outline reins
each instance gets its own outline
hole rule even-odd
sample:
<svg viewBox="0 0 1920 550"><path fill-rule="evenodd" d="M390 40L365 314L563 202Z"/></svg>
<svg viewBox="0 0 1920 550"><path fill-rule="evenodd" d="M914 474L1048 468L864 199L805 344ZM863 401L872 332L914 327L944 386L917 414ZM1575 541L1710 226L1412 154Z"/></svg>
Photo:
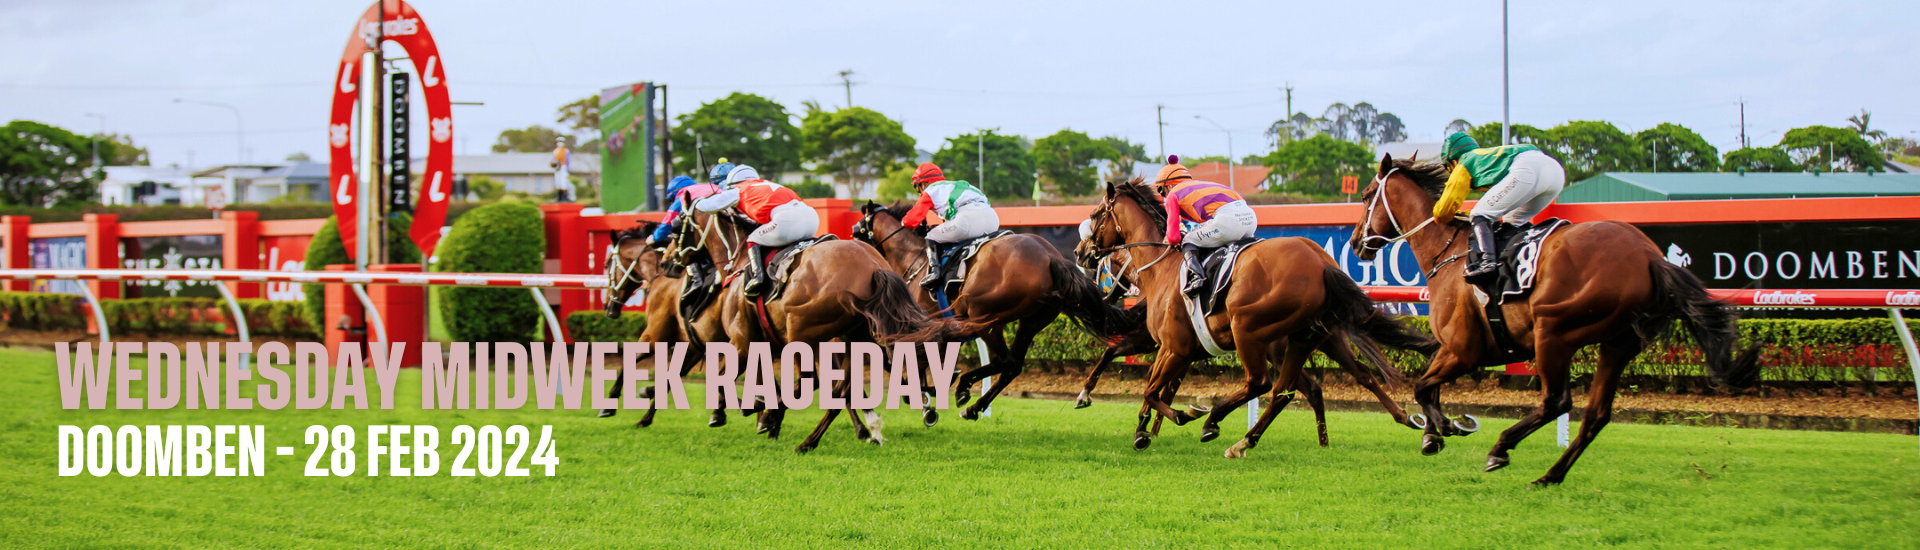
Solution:
<svg viewBox="0 0 1920 550"><path fill-rule="evenodd" d="M1391 244L1403 241L1433 223L1436 219L1429 217L1409 230L1403 230L1386 198L1388 187L1385 181L1400 168L1395 166L1373 180L1375 191L1373 199L1368 201L1365 220L1372 220L1375 209L1379 208L1385 211L1391 226L1398 236L1390 238L1376 234L1363 237L1361 246L1367 250L1378 251Z"/></svg>

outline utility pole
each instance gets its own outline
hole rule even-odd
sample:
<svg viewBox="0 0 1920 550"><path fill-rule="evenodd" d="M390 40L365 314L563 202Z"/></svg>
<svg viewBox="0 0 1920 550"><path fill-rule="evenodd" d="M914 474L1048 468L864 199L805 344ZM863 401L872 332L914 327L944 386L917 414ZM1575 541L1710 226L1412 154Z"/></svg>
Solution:
<svg viewBox="0 0 1920 550"><path fill-rule="evenodd" d="M91 118L96 118L100 120L100 130L92 140L92 167L97 172L103 171L100 160L99 153L99 141L105 138L106 117L102 114L94 113L85 113L84 116Z"/></svg>
<svg viewBox="0 0 1920 550"><path fill-rule="evenodd" d="M1502 124L1501 145L1511 144L1511 135L1509 109L1509 102L1510 86L1509 81L1508 26L1508 0L1502 0Z"/></svg>
<svg viewBox="0 0 1920 550"><path fill-rule="evenodd" d="M843 85L845 89L847 107L851 108L853 105L851 99L851 86L850 75L854 74L854 70L848 69L837 72L839 76L843 81Z"/></svg>
<svg viewBox="0 0 1920 550"><path fill-rule="evenodd" d="M1159 157L1160 162L1165 163L1167 158L1164 147L1164 126L1163 115L1164 105L1156 105L1156 126L1158 134L1159 144Z"/></svg>
<svg viewBox="0 0 1920 550"><path fill-rule="evenodd" d="M1743 97L1738 101L1739 107L1739 120L1740 124L1739 131L1739 139L1742 148L1747 148L1749 145L1746 130L1747 126L1744 119L1744 99Z"/></svg>
<svg viewBox="0 0 1920 550"><path fill-rule="evenodd" d="M1291 105L1293 87L1291 85L1288 81L1283 89L1285 93L1286 112L1284 113L1283 120L1287 120L1290 123L1293 112Z"/></svg>

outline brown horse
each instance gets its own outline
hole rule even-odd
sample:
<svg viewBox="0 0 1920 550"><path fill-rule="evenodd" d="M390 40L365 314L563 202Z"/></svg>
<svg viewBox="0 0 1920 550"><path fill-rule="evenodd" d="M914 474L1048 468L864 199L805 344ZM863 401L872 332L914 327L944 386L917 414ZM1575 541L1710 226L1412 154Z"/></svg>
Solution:
<svg viewBox="0 0 1920 550"><path fill-rule="evenodd" d="M1421 415L1409 415L1392 396L1386 393L1372 371L1354 358L1343 337L1329 338L1319 349L1351 376L1354 381L1370 391L1397 423L1416 429L1424 429L1426 419ZM1105 370L1115 358L1156 352L1159 347L1143 324L1139 329L1112 341L1088 372L1075 405L1076 409L1090 407L1092 393ZM1329 446L1322 387L1312 376L1300 376L1294 389L1304 396L1315 415L1318 439L1321 446ZM1277 392L1277 398L1271 406L1285 408L1295 396L1294 392ZM1179 380L1169 385L1168 399L1177 392ZM1132 309L1144 311L1145 304L1138 304ZM1153 431L1157 435L1159 423L1156 418ZM1122 282L1132 284L1122 276Z"/></svg>
<svg viewBox="0 0 1920 550"><path fill-rule="evenodd" d="M1665 261L1653 242L1635 227L1616 221L1573 224L1549 236L1539 251L1534 288L1524 300L1502 305L1511 340L1532 354L1542 382L1543 405L1505 431L1489 453L1486 472L1508 466L1508 452L1529 434L1572 408L1569 373L1575 351L1586 346L1600 345L1589 401L1578 436L1536 485L1558 484L1609 420L1619 379L1626 366L1651 342L1669 333L1678 319L1703 349L1709 374L1716 385L1746 386L1757 376L1757 346L1735 355L1737 314L1726 304L1712 298L1697 277ZM1415 397L1430 418L1421 451L1429 455L1439 452L1456 427L1442 415L1439 388L1474 368L1507 362L1498 348L1474 286L1463 281L1462 259L1468 244L1466 221L1432 222L1432 210L1448 176L1445 165L1383 158L1375 178L1363 193L1367 213L1356 226L1351 243L1363 259L1372 259L1385 244L1407 240L1427 275L1431 300L1430 323L1443 346L1414 385Z"/></svg>
<svg viewBox="0 0 1920 550"><path fill-rule="evenodd" d="M1307 360L1330 339L1343 336L1389 379L1397 373L1377 344L1428 352L1438 345L1430 339L1406 329L1393 316L1374 307L1372 302L1321 247L1305 238L1263 240L1238 255L1223 311L1202 320L1210 337L1221 349L1235 350L1248 374L1245 387L1227 396L1208 416L1201 435L1204 442L1219 436L1218 422L1245 402L1275 388L1293 390ZM1084 261L1097 262L1112 254L1126 254L1124 275L1140 283L1141 301L1147 305L1147 328L1161 347L1150 373L1135 436L1135 449L1144 449L1152 443L1146 427L1154 411L1182 424L1198 417L1201 411L1174 411L1164 390L1185 375L1188 364L1209 354L1199 340L1179 289L1181 264L1177 250L1163 242L1168 223L1159 193L1137 180L1107 186L1106 197L1091 216L1092 235L1077 251ZM1281 409L1277 398L1246 437L1226 452L1227 457L1240 457L1253 447Z"/></svg>
<svg viewBox="0 0 1920 550"><path fill-rule="evenodd" d="M682 319L680 312L680 299L684 279L663 266L664 251L657 247L647 246L645 240L659 224L648 222L636 227L614 233L612 240L615 250L607 260L609 283L605 311L609 318L620 318L624 303L643 287L649 293L646 302L648 324L639 337L639 342L688 342L693 344L687 354L691 366L703 363L705 356L703 342L726 339L717 307L707 307L690 323ZM714 409L709 420L709 427L723 427L727 421L724 409ZM619 398L624 387L624 371L616 375L616 382L608 397ZM652 422L657 409L648 409L635 427L648 427ZM617 415L617 409L607 409L600 413L601 418ZM652 387L640 389L642 397L651 397Z"/></svg>
<svg viewBox="0 0 1920 550"><path fill-rule="evenodd" d="M1102 338L1127 333L1139 324L1139 319L1103 300L1096 284L1075 264L1063 256L1049 241L1032 234L1015 234L993 240L982 247L969 266L965 284L951 301L950 312L966 326L965 338L981 338L990 352L981 367L965 372L955 384L955 396L962 405L970 399L969 387L990 376L1000 376L961 416L974 421L1008 385L1023 372L1029 349L1036 335L1063 313L1086 330ZM863 218L854 226L853 237L878 249L896 274L919 274L927 269L926 242L921 234L899 223L912 205L902 203L889 207L869 202L862 207ZM916 300L928 313L938 315L942 310L930 293L916 286ZM1009 344L1004 334L1009 325L1015 326L1013 342Z"/></svg>
<svg viewBox="0 0 1920 550"><path fill-rule="evenodd" d="M892 341L905 334L921 333L936 342L948 342L944 329L954 323L933 323L912 299L905 281L893 271L873 248L857 242L836 240L817 243L800 255L786 277L786 289L776 298L764 300L764 314L759 298L747 298L740 290L743 285L729 285L716 303L731 343L739 350L747 350L751 341L769 342L775 350L791 342L822 342L837 339L847 342ZM732 214L692 211L674 244L677 248L708 254L723 273L738 275L748 261L744 239L752 228ZM870 410L850 416L861 439L877 444L883 443L880 415ZM829 408L814 431L795 450L802 453L812 450L841 410ZM769 437L776 437L785 411L775 403L766 403L771 415ZM834 395L846 395L850 387L844 379L834 386ZM843 369L848 358L843 355L839 359Z"/></svg>

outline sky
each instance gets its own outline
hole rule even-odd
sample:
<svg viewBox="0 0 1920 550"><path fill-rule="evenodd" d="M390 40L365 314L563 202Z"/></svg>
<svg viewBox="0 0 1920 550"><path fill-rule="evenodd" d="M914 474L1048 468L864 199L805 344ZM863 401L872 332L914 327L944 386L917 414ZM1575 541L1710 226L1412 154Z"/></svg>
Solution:
<svg viewBox="0 0 1920 550"><path fill-rule="evenodd" d="M1242 157L1269 149L1263 129L1285 114L1288 85L1294 110L1317 115L1333 102L1368 102L1403 119L1412 141L1439 141L1446 123L1458 118L1477 124L1501 119L1501 5L1498 1L1190 2L877 1L527 2L420 0L413 3L437 42L452 99L485 104L454 107L455 152L483 154L501 129L554 124L557 107L609 87L647 80L669 85L668 111L678 115L737 90L768 96L797 114L807 99L833 109L848 102L838 71L852 69L852 102L900 120L922 150L938 150L946 138L988 127L1037 139L1067 127L1095 136L1120 135L1160 151L1155 106L1163 104L1164 151L1189 157L1229 153ZM1546 128L1570 120L1606 120L1630 132L1668 121L1691 127L1724 153L1737 147L1742 99L1751 143L1771 146L1787 129L1816 124L1842 126L1863 108L1873 113L1872 125L1899 137L1920 138L1919 1L1519 1L1509 7L1511 120ZM273 162L298 151L325 158L330 84L365 1L0 1L0 120L32 119L79 131L129 134L152 152L154 163L201 167L237 161ZM428 135L419 112L414 135Z"/></svg>

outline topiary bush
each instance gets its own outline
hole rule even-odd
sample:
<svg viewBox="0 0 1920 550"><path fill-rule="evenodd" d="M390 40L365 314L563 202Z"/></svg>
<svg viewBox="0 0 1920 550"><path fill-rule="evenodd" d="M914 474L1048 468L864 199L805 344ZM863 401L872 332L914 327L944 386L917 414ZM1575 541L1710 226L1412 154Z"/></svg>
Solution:
<svg viewBox="0 0 1920 550"><path fill-rule="evenodd" d="M640 335L646 328L645 312L627 312L619 318L608 318L602 311L592 311L577 311L568 315L566 323L571 339L577 342L631 342L638 341Z"/></svg>
<svg viewBox="0 0 1920 550"><path fill-rule="evenodd" d="M338 232L335 217L329 217L311 240L304 261L305 271L324 271L327 265L354 263L349 257ZM390 219L388 234L388 245L393 264L421 264L421 252L407 236L411 223L410 215L400 214ZM305 324L317 333L323 333L326 323L324 318L324 285L303 285L305 308Z"/></svg>
<svg viewBox="0 0 1920 550"><path fill-rule="evenodd" d="M477 208L461 217L436 250L439 260L433 267L435 272L515 273L542 273L546 247L541 211L531 203L503 202ZM440 291L438 312L449 335L456 341L481 342L538 340L542 319L538 307L524 288L443 287Z"/></svg>

